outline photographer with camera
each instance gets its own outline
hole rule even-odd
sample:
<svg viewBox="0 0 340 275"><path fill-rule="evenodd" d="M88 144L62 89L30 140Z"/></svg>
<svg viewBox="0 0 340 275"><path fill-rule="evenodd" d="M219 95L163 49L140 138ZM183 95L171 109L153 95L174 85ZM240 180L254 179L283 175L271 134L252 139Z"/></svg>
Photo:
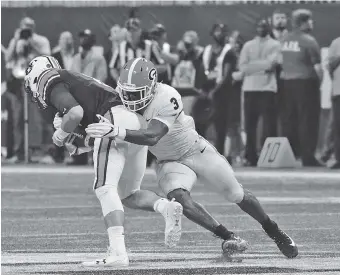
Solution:
<svg viewBox="0 0 340 275"><path fill-rule="evenodd" d="M16 96L19 108L12 109L16 112L13 116L13 124L14 138L13 147L10 151L14 154L7 156L7 162L14 163L23 159L23 145L24 141L23 126L23 112L24 106L23 89L23 82L25 74L25 70L29 62L35 57L41 55L50 55L50 44L47 38L35 33L35 24L34 20L28 17L24 17L21 21L18 29L15 31L14 36L11 40L5 55L7 74L6 76L8 91L9 92ZM35 143L29 146L38 146L43 143L43 134L44 122L37 108L31 108L29 103L28 108L29 116L34 118L33 129L31 126L29 130L34 136L31 140Z"/></svg>
<svg viewBox="0 0 340 275"><path fill-rule="evenodd" d="M50 55L50 44L47 38L36 33L35 32L35 23L33 19L26 17L21 20L19 29L16 30L14 36L10 42L9 45L6 56L6 61L7 63L12 61L18 57L22 57L29 61L33 58L40 55Z"/></svg>

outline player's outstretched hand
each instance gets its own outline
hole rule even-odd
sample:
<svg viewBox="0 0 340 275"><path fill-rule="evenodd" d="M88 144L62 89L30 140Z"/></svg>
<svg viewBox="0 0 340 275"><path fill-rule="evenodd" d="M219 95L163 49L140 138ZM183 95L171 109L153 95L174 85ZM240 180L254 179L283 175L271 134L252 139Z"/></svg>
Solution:
<svg viewBox="0 0 340 275"><path fill-rule="evenodd" d="M87 134L91 137L95 138L112 137L116 137L118 133L119 129L112 124L110 122L108 119L100 115L96 115L99 120L99 122L88 125L88 126L85 130Z"/></svg>
<svg viewBox="0 0 340 275"><path fill-rule="evenodd" d="M100 123L95 123L88 125L88 126L85 130L88 136L95 138L113 137L113 138L117 136L119 131L119 128L115 126L110 123L102 122L98 122Z"/></svg>
<svg viewBox="0 0 340 275"><path fill-rule="evenodd" d="M118 138L124 140L126 136L126 130L110 123L110 121L104 117L100 115L97 115L99 122L88 125L88 126L85 130L88 136L95 138Z"/></svg>

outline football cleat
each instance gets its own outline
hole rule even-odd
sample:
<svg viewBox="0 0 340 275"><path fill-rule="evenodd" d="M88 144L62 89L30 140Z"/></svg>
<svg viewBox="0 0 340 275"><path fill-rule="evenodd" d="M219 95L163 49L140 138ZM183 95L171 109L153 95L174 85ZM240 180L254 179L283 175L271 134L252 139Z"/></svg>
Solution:
<svg viewBox="0 0 340 275"><path fill-rule="evenodd" d="M109 247L106 255L105 258L96 260L83 262L82 265L88 267L113 267L117 268L128 267L129 265L129 259L127 254L121 255L117 255L115 250L113 248Z"/></svg>
<svg viewBox="0 0 340 275"><path fill-rule="evenodd" d="M232 257L235 254L239 254L244 252L248 249L249 245L248 242L239 237L234 234L232 234L232 236L228 239L224 240L222 243L222 247L223 255L228 258L228 257Z"/></svg>
<svg viewBox="0 0 340 275"><path fill-rule="evenodd" d="M288 258L295 258L298 254L298 249L295 243L292 238L290 238L283 230L282 231L274 221L271 226L267 228L263 228L269 237L274 240L279 249L282 253L284 255Z"/></svg>
<svg viewBox="0 0 340 275"><path fill-rule="evenodd" d="M166 246L170 247L175 247L179 241L181 236L181 220L183 213L183 208L181 204L177 202L173 200L167 203L165 211L165 220L166 224L165 231L165 242Z"/></svg>

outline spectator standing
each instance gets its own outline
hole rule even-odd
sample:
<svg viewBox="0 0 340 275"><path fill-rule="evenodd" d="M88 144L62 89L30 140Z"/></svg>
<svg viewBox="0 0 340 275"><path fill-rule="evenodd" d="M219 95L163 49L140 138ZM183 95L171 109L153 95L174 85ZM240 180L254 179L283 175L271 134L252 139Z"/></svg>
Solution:
<svg viewBox="0 0 340 275"><path fill-rule="evenodd" d="M272 29L272 37L277 40L280 41L282 41L283 37L288 33L287 24L287 16L283 11L279 10L275 10L272 15L271 19Z"/></svg>
<svg viewBox="0 0 340 275"><path fill-rule="evenodd" d="M334 148L336 163L330 168L336 169L340 169L340 37L333 40L329 49L329 70L332 81L332 95L333 121L334 137L333 135L334 141Z"/></svg>
<svg viewBox="0 0 340 275"><path fill-rule="evenodd" d="M23 81L25 74L25 70L29 62L35 57L41 55L50 55L50 44L47 38L36 33L34 20L28 17L26 17L21 20L19 27L15 32L14 36L11 40L5 55L7 74L7 84L8 92L14 94L20 104L13 108L9 108L15 112L15 114L11 115L14 134L13 148L8 151L12 153L7 156L7 162L14 163L20 160L23 160L24 150L24 133L23 129L24 123L24 119L23 115L24 105ZM29 126L30 133L34 133L34 137L30 143L30 146L40 146L43 142L43 132L46 125L41 114L40 110L31 105L29 100L28 105L29 117L32 122Z"/></svg>
<svg viewBox="0 0 340 275"><path fill-rule="evenodd" d="M334 121L333 117L332 102L332 81L329 70L329 47L321 49L321 63L323 71L323 79L320 87L321 93L321 108L323 109L320 116L320 124L322 120L322 116L324 117L324 121L325 125L324 129L319 129L319 136L322 131L321 140L321 144L320 159L321 163L327 166L329 160L334 158L334 127L333 123ZM327 111L325 110L330 109ZM320 142L320 135L319 140Z"/></svg>
<svg viewBox="0 0 340 275"><path fill-rule="evenodd" d="M283 38L282 51L283 62L282 63L284 87L283 135L288 138L296 157L301 156L302 162L304 166L321 166L314 156L317 143L318 136L320 109L320 86L322 79L322 68L321 63L320 48L314 37L309 34L313 28L312 13L308 10L301 9L293 11L292 15L293 31L289 33Z"/></svg>
<svg viewBox="0 0 340 275"><path fill-rule="evenodd" d="M272 15L271 19L272 27L272 37L280 42L282 42L284 36L288 34L287 23L287 16L283 11L279 10L275 10ZM276 70L277 84L278 88L277 97L277 114L276 112L277 118L277 126L278 135L282 137L282 121L283 101L284 103L283 96L283 89L282 70L281 66L277 66Z"/></svg>
<svg viewBox="0 0 340 275"><path fill-rule="evenodd" d="M137 18L131 18L126 21L125 26L127 30L127 40L120 43L119 48L118 54L115 55L112 59L110 63L113 67L115 71L115 74L119 75L120 70L125 64L129 60L139 57L143 57L149 60L153 60L155 65L161 64L161 60L159 58L154 52L154 47L152 47L152 41L143 37L143 31L141 27L141 21Z"/></svg>
<svg viewBox="0 0 340 275"><path fill-rule="evenodd" d="M94 78L102 82L105 82L107 77L107 65L104 56L93 48L97 39L90 29L85 30L79 33L80 44L81 48L79 53L74 56L71 68L72 71L78 72ZM67 164L74 165L84 165L88 163L88 157L87 153L75 156L73 156L73 161Z"/></svg>
<svg viewBox="0 0 340 275"><path fill-rule="evenodd" d="M332 106L329 113L327 119L323 145L321 150L321 154L320 158L321 162L327 165L327 163L332 157L334 153L334 134L335 136L334 129L335 128L333 114Z"/></svg>
<svg viewBox="0 0 340 275"><path fill-rule="evenodd" d="M235 68L232 74L232 87L229 99L227 103L228 105L228 124L229 128L228 131L228 135L230 138L230 147L227 159L231 165L234 161L241 162L243 155L244 144L242 138L241 133L243 130L243 126L241 122L241 113L243 112L241 106L243 74L239 70L239 56L244 44L244 41L239 31L233 31L229 38L229 42L235 54L237 59L237 63Z"/></svg>
<svg viewBox="0 0 340 275"><path fill-rule="evenodd" d="M88 29L84 30L79 33L80 45L80 52L75 55L72 63L71 70L82 73L103 82L105 82L107 78L107 67L106 62L104 56L100 53L94 50L94 46L96 42L96 38L92 31Z"/></svg>
<svg viewBox="0 0 340 275"><path fill-rule="evenodd" d="M205 79L203 86L203 90L208 94L208 97L211 101L213 110L212 121L215 127L216 136L216 140L215 144L216 148L221 155L224 155L224 147L228 126L228 108L227 104L232 88L232 72L235 70L237 58L232 48L227 39L227 26L224 24L214 24L209 34L212 36L213 40L212 44L206 46L202 56ZM206 131L208 124L198 125L197 130L204 135Z"/></svg>
<svg viewBox="0 0 340 275"><path fill-rule="evenodd" d="M174 72L171 85L178 90L182 97L183 103L184 112L188 114L192 114L196 123L198 122L199 118L197 114L193 113L192 107L195 100L201 88L201 82L202 77L201 73L203 47L198 45L199 39L198 34L194 31L186 31L183 36L181 40L177 43L177 51L179 58L178 62L174 68ZM198 111L204 113L204 109L201 109Z"/></svg>
<svg viewBox="0 0 340 275"><path fill-rule="evenodd" d="M247 138L245 157L249 166L256 166L258 161L256 132L258 123L261 116L263 117L263 139L262 144L267 137L276 136L276 95L277 89L276 72L276 68L279 63L280 55L280 43L270 37L270 26L266 20L260 20L256 29L257 34L255 38L247 42L244 46L240 54L239 67L244 76L242 88L244 92L244 100L245 126Z"/></svg>
<svg viewBox="0 0 340 275"><path fill-rule="evenodd" d="M109 50L105 53L105 59L108 66L108 75L107 79L105 83L110 86L114 88L116 88L118 79L119 78L119 74L116 69L115 71L114 64L117 59L118 54L119 56L119 46L121 42L126 41L127 35L127 31L125 28L121 28L121 26L117 24L114 24L110 30L109 39L111 42L111 46Z"/></svg>
<svg viewBox="0 0 340 275"><path fill-rule="evenodd" d="M158 80L163 83L170 85L172 77L172 66L177 64L179 60L178 54L174 53L173 49L167 41L167 33L165 27L161 24L156 24L150 31L150 37L152 40L153 53L158 57L153 60L151 60L155 65L158 72Z"/></svg>
<svg viewBox="0 0 340 275"><path fill-rule="evenodd" d="M63 69L70 70L72 66L73 62L74 52L74 42L73 37L71 33L67 31L61 33L59 39L58 46L53 50L52 55L58 61L60 65Z"/></svg>

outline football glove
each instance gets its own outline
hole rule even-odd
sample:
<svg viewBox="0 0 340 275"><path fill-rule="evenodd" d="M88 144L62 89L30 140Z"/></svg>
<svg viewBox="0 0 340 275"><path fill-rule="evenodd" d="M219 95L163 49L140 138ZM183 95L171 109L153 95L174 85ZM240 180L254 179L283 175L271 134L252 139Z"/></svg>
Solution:
<svg viewBox="0 0 340 275"><path fill-rule="evenodd" d="M57 112L55 116L53 121L53 125L55 129L59 129L61 127L62 119L62 118L59 114L59 112Z"/></svg>
<svg viewBox="0 0 340 275"><path fill-rule="evenodd" d="M87 134L91 137L96 138L118 138L124 140L126 135L126 130L123 128L114 125L110 123L110 121L104 117L100 115L97 115L99 122L88 125L88 126L85 130Z"/></svg>
<svg viewBox="0 0 340 275"><path fill-rule="evenodd" d="M58 128L54 133L52 137L53 143L59 147L62 147L64 144L64 140L71 134L64 131L60 128Z"/></svg>

